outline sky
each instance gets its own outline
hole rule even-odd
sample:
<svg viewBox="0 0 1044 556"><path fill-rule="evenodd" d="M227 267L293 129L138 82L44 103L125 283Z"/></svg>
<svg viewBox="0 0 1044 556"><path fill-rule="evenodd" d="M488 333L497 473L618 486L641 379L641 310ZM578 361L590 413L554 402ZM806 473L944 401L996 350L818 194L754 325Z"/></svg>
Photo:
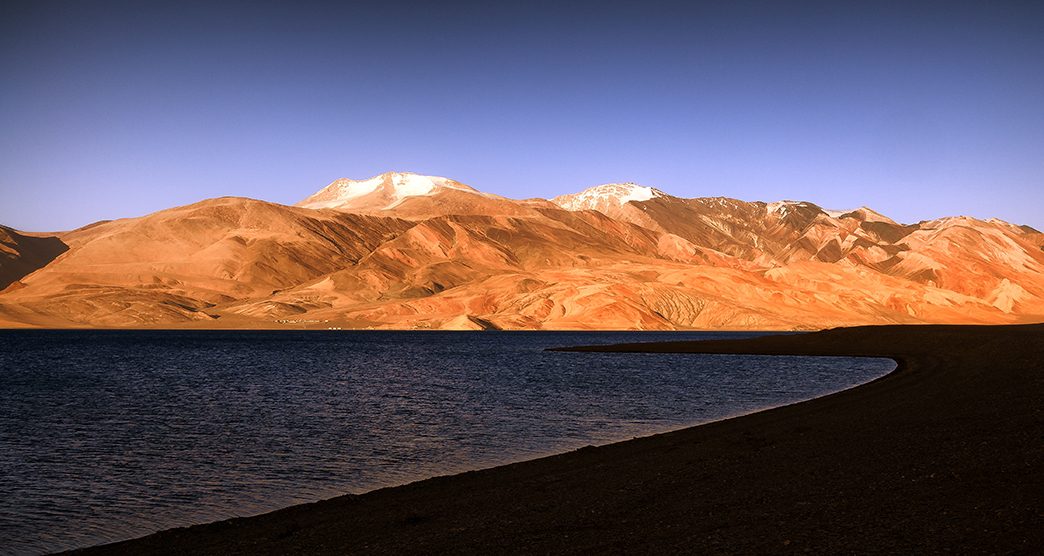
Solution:
<svg viewBox="0 0 1044 556"><path fill-rule="evenodd" d="M834 210L867 205L904 223L952 215L995 217L1044 229L1044 2L632 2L452 2L141 2L5 1L0 9L0 224L30 231L56 231L232 194L292 205L339 177L361 179L394 169L448 177L511 198L549 197L608 182L636 181L681 197L726 196L751 201L806 200Z"/></svg>

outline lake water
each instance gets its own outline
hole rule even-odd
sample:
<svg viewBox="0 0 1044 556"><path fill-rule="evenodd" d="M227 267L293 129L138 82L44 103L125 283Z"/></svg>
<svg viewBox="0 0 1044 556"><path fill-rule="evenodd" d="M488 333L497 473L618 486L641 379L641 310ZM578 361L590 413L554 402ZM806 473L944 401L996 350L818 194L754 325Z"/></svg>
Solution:
<svg viewBox="0 0 1044 556"><path fill-rule="evenodd" d="M546 347L606 343L756 336L752 333L393 332L305 331L295 332L181 331L0 331L0 553L34 554L131 538L161 529L259 513L294 504L539 456L644 435L819 396L879 377L895 368L892 361L879 359L701 355L567 353L544 351Z"/></svg>

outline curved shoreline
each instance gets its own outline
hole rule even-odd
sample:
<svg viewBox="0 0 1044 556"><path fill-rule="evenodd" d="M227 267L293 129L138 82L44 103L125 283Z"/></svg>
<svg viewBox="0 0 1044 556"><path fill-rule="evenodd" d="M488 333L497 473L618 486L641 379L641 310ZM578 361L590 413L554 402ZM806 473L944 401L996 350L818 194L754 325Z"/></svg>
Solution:
<svg viewBox="0 0 1044 556"><path fill-rule="evenodd" d="M83 550L87 553L287 553L692 552L761 553L785 551L844 552L1030 552L1043 546L1044 448L1040 441L1044 392L1044 325L1016 326L901 326L865 327L748 339L580 347L569 351L608 351L888 357L897 361L897 369L868 383L815 399L662 434L538 459L293 507L258 516L164 531L134 540Z"/></svg>

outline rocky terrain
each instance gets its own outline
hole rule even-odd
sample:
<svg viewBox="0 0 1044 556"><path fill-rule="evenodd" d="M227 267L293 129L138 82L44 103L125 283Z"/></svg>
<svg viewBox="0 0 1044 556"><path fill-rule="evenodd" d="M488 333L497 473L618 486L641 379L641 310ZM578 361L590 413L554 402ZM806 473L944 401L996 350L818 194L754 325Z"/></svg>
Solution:
<svg viewBox="0 0 1044 556"><path fill-rule="evenodd" d="M36 234L0 229L0 326L99 327L182 327L516 329L806 329L874 323L1012 323L1044 320L1044 234L1002 221L955 217L902 225L868 208L831 212L809 202L749 202L723 197L684 199L638 184L608 184L552 199L514 200L486 193L450 179L406 173L387 173L363 181L339 179L293 207L242 198L217 198L136 218L102 222L69 232Z"/></svg>

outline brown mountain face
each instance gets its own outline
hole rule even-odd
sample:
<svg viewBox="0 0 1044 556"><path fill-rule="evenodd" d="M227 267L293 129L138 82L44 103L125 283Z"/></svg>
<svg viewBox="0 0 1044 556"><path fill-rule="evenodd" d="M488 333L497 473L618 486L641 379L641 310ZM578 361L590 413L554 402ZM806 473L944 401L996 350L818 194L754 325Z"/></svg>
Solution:
<svg viewBox="0 0 1044 556"><path fill-rule="evenodd" d="M867 208L830 213L811 203L784 201L770 204L723 198L684 199L634 184L609 184L555 199L518 201L484 193L447 179L390 172L367 180L338 180L293 207L239 198L214 199L137 218L101 223L52 238L69 249L0 294L0 324L50 326L138 326L515 329L803 329L855 324L948 322L1001 323L1044 320L1044 235L1030 228L960 217L903 226Z"/></svg>
<svg viewBox="0 0 1044 556"><path fill-rule="evenodd" d="M74 231L62 236L71 250L45 268L22 279L23 287L0 296L0 318L50 326L140 326L214 321L217 316L206 309L228 301L274 294L276 290L294 285L357 262L383 241L400 234L411 225L403 220L294 208L241 198L219 198L155 213L146 217L112 221Z"/></svg>

